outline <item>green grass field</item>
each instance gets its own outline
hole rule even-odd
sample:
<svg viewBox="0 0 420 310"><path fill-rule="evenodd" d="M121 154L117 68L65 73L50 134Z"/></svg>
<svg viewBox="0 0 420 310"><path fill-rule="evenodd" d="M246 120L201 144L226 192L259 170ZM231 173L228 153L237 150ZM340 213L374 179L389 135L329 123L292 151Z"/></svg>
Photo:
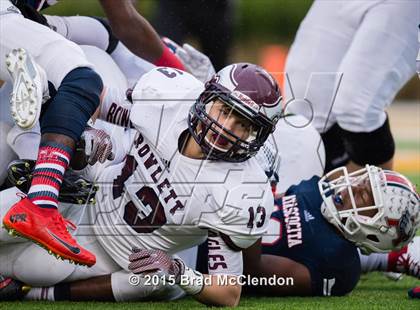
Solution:
<svg viewBox="0 0 420 310"><path fill-rule="evenodd" d="M239 308L244 309L297 309L301 310L308 309L379 309L420 309L420 300L409 299L407 295L407 290L413 286L420 285L420 281L406 276L401 280L396 282L388 279L381 273L371 273L362 277L355 290L347 296L343 297L315 297L261 298L244 296L241 300ZM8 303L0 303L0 309L32 309L53 310L60 309L95 310L119 310L146 309L150 310L159 309L179 309L184 310L205 307L191 298L172 302L117 303L77 302L78 303L63 302L30 302ZM419 187L420 185L420 175L419 171L411 171L411 173L406 173L410 180ZM409 144L409 149L418 149L418 143Z"/></svg>
<svg viewBox="0 0 420 310"><path fill-rule="evenodd" d="M406 276L401 280L396 282L388 279L381 273L370 273L362 277L354 291L346 297L313 297L261 298L244 296L241 300L239 308L244 309L297 309L301 310L308 309L381 309L420 309L420 300L409 299L407 295L407 290L412 287L420 284L419 280ZM65 302L23 302L15 303L7 302L0 303L0 309L29 309L56 310L60 309L95 310L131 310L140 308L149 310L160 309L179 309L184 310L205 307L191 298L186 299L173 302L166 302L118 303L80 302L75 303ZM418 186L420 182L420 174L414 173L408 177Z"/></svg>
<svg viewBox="0 0 420 310"><path fill-rule="evenodd" d="M420 309L420 300L412 300L407 297L407 290L412 287L420 284L418 280L412 278L406 277L397 282L392 281L386 278L380 273L371 273L371 274L363 276L357 287L350 295L343 297L315 297L307 298L299 297L277 298L242 297L239 308L244 309L303 309L371 309ZM64 302L58 302L54 303L40 302L0 303L0 309L37 309L54 310L58 309L103 310L131 310L140 308L152 310L157 309L180 309L184 310L205 307L190 298L174 302L165 302L160 303L156 302L132 303L105 303L83 302L74 303Z"/></svg>
<svg viewBox="0 0 420 310"><path fill-rule="evenodd" d="M396 282L388 279L381 273L371 273L362 277L354 291L346 297L310 297L264 298L251 297L243 296L239 306L240 309L297 309L301 310L308 309L407 309L420 309L420 299L415 300L407 298L407 290L412 287L420 285L420 281L416 279L406 276L401 280ZM187 298L182 300L173 302L113 303L81 302L74 303L64 302L26 302L12 303L6 302L0 303L0 309L32 309L53 310L60 309L95 310L120 310L146 309L150 310L159 309L178 309L185 310L205 307L191 298ZM397 136L397 150L406 150L414 152L420 156L420 143L412 139L407 140ZM400 171L406 175L419 189L420 185L420 171L415 167L410 167L405 171Z"/></svg>

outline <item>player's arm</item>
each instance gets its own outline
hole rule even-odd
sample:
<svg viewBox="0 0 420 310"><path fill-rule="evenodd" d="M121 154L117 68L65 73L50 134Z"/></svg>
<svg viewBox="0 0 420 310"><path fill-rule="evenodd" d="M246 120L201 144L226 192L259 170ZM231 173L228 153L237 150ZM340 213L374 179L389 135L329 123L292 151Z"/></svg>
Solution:
<svg viewBox="0 0 420 310"><path fill-rule="evenodd" d="M134 249L129 258L130 262L129 269L135 274L143 275L153 273L164 274L167 282L172 281L184 290L188 294L203 304L215 306L228 306L232 307L238 305L241 293L241 286L238 281L234 281L230 282L229 280L237 280L237 276L242 274L242 255L240 251L234 251L228 248L220 236L213 235L209 237L209 262L208 264L209 274L203 274L186 266L184 262L178 258L173 258L162 251L158 250L146 250Z"/></svg>
<svg viewBox="0 0 420 310"><path fill-rule="evenodd" d="M218 281L218 275L203 275L207 278L211 278L211 285L205 285L200 293L192 297L198 301L204 304L214 306L223 306L234 307L238 305L240 300L241 292L241 285L237 284L235 285L231 285L221 284L221 281ZM236 276L226 276L227 282L230 278L234 278Z"/></svg>
<svg viewBox="0 0 420 310"><path fill-rule="evenodd" d="M99 0L109 20L113 32L118 39L133 53L138 56L159 66L168 66L184 70L184 67L181 62L162 42L158 34L146 19L139 14L130 0L123 0L119 1L111 0Z"/></svg>
<svg viewBox="0 0 420 310"><path fill-rule="evenodd" d="M279 256L264 254L261 253L261 238L251 247L243 251L244 265L244 273L256 277L262 277L269 278L275 275L275 276L285 278L289 277L293 279L293 285L286 285L282 286L278 285L272 286L253 286L248 289L254 292L261 293L265 295L286 296L292 295L307 296L312 295L311 278L309 270L303 265L288 258Z"/></svg>
<svg viewBox="0 0 420 310"><path fill-rule="evenodd" d="M159 36L147 20L139 14L130 0L123 0L119 1L111 0L99 0L109 20L113 32L133 53L142 58L152 62L156 60L163 51L163 46Z"/></svg>
<svg viewBox="0 0 420 310"><path fill-rule="evenodd" d="M227 241L229 238L221 233L210 231L207 242L208 248L208 274L203 277L211 277L211 281L204 285L202 291L194 297L199 301L207 305L230 306L237 306L239 302L241 294L242 286L236 281L238 276L242 275L243 269L242 252L237 248L233 249ZM229 280L233 280L232 283L229 284Z"/></svg>

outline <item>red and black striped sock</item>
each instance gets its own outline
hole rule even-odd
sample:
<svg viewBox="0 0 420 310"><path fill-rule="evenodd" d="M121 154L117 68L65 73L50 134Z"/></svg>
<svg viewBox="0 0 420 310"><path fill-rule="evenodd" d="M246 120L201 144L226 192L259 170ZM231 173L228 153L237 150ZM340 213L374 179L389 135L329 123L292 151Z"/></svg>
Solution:
<svg viewBox="0 0 420 310"><path fill-rule="evenodd" d="M28 198L35 204L43 208L57 208L58 204L58 198L59 192L64 175L65 172L69 164L72 152L69 147L55 143L41 143L36 164L34 169L32 182L28 194Z"/></svg>

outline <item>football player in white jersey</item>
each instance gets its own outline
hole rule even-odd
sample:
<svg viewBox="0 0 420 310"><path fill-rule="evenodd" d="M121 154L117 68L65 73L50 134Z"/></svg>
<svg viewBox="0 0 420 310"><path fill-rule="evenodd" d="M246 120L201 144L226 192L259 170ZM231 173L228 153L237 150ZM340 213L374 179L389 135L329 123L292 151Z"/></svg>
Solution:
<svg viewBox="0 0 420 310"><path fill-rule="evenodd" d="M233 275L242 274L242 259L240 250L249 247L265 229L266 212L271 211L272 196L266 180L253 156L259 149L273 130L281 111L280 106L281 97L277 86L271 76L261 68L251 64L242 63L229 66L220 71L205 87L190 75L184 72L168 68L157 68L144 75L137 84L131 96L133 103L130 113L130 120L137 131L134 138L134 143L123 163L106 169L98 179L113 186L104 186L98 195L93 228L102 246L123 269L127 267L130 247L162 250L170 254L203 242L207 237L209 229L214 234L219 246L213 248L219 261L212 266L210 273ZM204 302L218 303L224 300L231 305L237 304L240 289L238 285L228 289L215 285L206 287L198 295L198 299ZM137 272L147 271L147 260L141 252L131 254L131 269ZM113 118L111 106L104 105L99 115L113 121L119 108L115 109ZM197 287L182 287L189 293L197 293Z"/></svg>
<svg viewBox="0 0 420 310"><path fill-rule="evenodd" d="M420 6L420 1L377 0L369 1L344 1L315 1L301 24L288 54L285 70L288 77L285 89L288 111L301 114L312 120L315 127L323 135L327 156L327 171L347 163L352 170L357 169L366 164L375 164L391 170L395 147L386 110L400 89L415 73L415 59L418 52L417 36Z"/></svg>
<svg viewBox="0 0 420 310"><path fill-rule="evenodd" d="M46 107L41 122L42 141L40 146L38 162L27 200L21 201L11 209L3 222L4 226L37 243L59 256L89 266L95 264L95 256L79 246L67 231L63 218L57 211L57 200L63 175L68 166L75 144L79 139L86 123L98 106L103 85L100 78L77 46L44 26L29 20L30 17L40 23L46 24L44 19L36 11L57 1L36 1L14 0L0 2L0 37L0 56L8 55L6 62L0 62L0 79L9 80L7 70L16 82L12 95L11 103L12 115L16 123L23 128L30 128L34 126L41 112L41 105L46 98L50 90L57 93ZM159 63L180 62L162 43L154 30L143 17L139 15L130 1L119 1L99 0L115 32L126 45L139 55ZM31 223L12 223L7 218L17 213L25 213ZM31 57L35 57L42 67L31 66ZM49 81L47 81L43 70L48 72ZM76 252L62 244L71 245Z"/></svg>
<svg viewBox="0 0 420 310"><path fill-rule="evenodd" d="M320 138L314 129L304 126L305 120L299 116L292 116L282 120L272 138L271 142L261 151L265 154L270 153L270 158L276 158L275 162L266 164L280 174L280 189L292 185L298 174L303 178L316 174L320 175L322 171L323 149L319 143ZM175 288L159 290L139 290L129 285L127 279L123 277L125 273L116 271L111 277L110 290L112 294L93 295L89 287L98 285L98 281L104 281L104 277L90 281L73 283L72 287L82 286L81 292L89 292L85 297L75 294L71 297L60 294L55 298L64 298L78 300L85 298L98 299L106 298L124 301L136 299L146 296L150 298L174 298L181 294L180 290ZM83 47L84 52L95 64L105 84L118 84L115 78L122 75L117 68L110 69L109 65L112 60L104 53L94 48L88 47ZM71 280L89 277L96 275L106 274L105 269L110 273L116 268L104 268L100 271L85 273L81 278L76 271L71 276L67 268L56 268L62 273L61 277L51 278L40 276L36 273L29 277L24 275L28 271L22 271L17 277L28 283L36 285L48 285L64 278L66 282ZM53 296L52 292L62 291L62 285L54 288L33 289L27 298L38 299L43 298L52 300ZM313 159L306 161L306 170L298 163L299 153L314 154ZM123 99L107 94L104 105L122 101ZM40 256L33 247L24 251L20 256ZM102 261L109 262L108 255L102 260L103 252L98 250L93 252L102 254L98 256L98 267L103 266ZM293 135L294 140L287 139L289 135ZM295 175L288 173L294 169ZM106 70L100 70L106 64ZM317 149L321 149L318 155L316 153ZM37 293L43 292L42 297ZM72 220L79 221L72 216ZM125 152L116 151L121 154ZM21 258L15 260L20 262ZM49 259L47 263L52 264ZM119 87L125 89L123 85ZM294 153L299 150L302 152ZM21 269L16 266L15 269Z"/></svg>
<svg viewBox="0 0 420 310"><path fill-rule="evenodd" d="M280 106L281 97L277 85L269 74L259 67L249 64L236 64L222 69L206 87L187 73L169 68L157 68L142 77L133 91L130 121L137 130L131 131L133 144L123 162L105 168L99 167L96 178L101 185L96 207L91 209L90 219L92 228L99 243L119 267L127 270L131 248L150 249L155 256L154 249L160 249L170 254L204 241L210 229L216 237L220 245L214 249L218 262L214 264L212 273L234 276L242 273L242 259L240 250L249 246L264 232L266 225L265 220L272 207L272 195L265 176L252 156L256 153L273 130L281 111ZM203 281L191 281L182 287L186 292L197 295L197 299L210 304L235 305L239 301L240 285L224 287L216 284L215 277L206 275L206 279L215 279L211 285L204 285ZM143 273L145 260L143 251L137 250L131 256L133 270ZM175 261L176 265L191 279L204 279L202 275L183 267L182 261ZM114 120L120 106L113 113L110 106L104 105L99 114ZM166 276L179 276L181 273Z"/></svg>

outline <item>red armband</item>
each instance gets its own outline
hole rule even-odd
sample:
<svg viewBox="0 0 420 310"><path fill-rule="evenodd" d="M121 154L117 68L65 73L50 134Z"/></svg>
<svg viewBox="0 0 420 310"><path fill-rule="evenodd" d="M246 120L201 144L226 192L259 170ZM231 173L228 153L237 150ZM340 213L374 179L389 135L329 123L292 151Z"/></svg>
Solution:
<svg viewBox="0 0 420 310"><path fill-rule="evenodd" d="M153 62L157 66L163 66L170 67L183 70L185 71L185 67L184 66L176 55L173 53L171 51L166 45L163 45L163 52L160 58Z"/></svg>

